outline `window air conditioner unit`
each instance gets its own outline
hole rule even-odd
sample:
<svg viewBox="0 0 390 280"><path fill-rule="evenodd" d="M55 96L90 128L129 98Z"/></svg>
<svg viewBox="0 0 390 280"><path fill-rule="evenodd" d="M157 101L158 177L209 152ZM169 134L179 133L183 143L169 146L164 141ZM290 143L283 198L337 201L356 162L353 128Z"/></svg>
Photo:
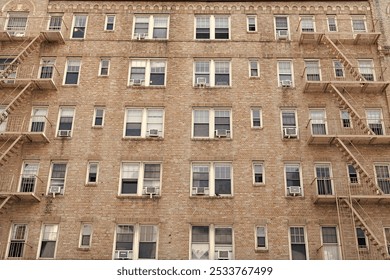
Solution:
<svg viewBox="0 0 390 280"><path fill-rule="evenodd" d="M209 192L209 188L207 187L197 187L193 188L193 194L198 195L207 195Z"/></svg>
<svg viewBox="0 0 390 280"><path fill-rule="evenodd" d="M115 253L115 259L118 260L127 260L132 259L132 251L130 250L116 250Z"/></svg>
<svg viewBox="0 0 390 280"><path fill-rule="evenodd" d="M133 86L140 86L144 84L144 80L142 79L131 79L130 81L130 85Z"/></svg>
<svg viewBox="0 0 390 280"><path fill-rule="evenodd" d="M10 33L11 36L18 37L23 37L25 36L25 32L23 31L14 31Z"/></svg>
<svg viewBox="0 0 390 280"><path fill-rule="evenodd" d="M147 38L148 34L146 33L135 33L134 37L138 40L142 40Z"/></svg>
<svg viewBox="0 0 390 280"><path fill-rule="evenodd" d="M49 193L53 194L57 194L61 193L61 187L59 186L50 186L49 189Z"/></svg>
<svg viewBox="0 0 390 280"><path fill-rule="evenodd" d="M287 87L291 87L292 85L292 81L290 80L282 80L281 82L281 86L287 88Z"/></svg>
<svg viewBox="0 0 390 280"><path fill-rule="evenodd" d="M278 30L277 34L277 38L280 40L284 40L288 39L288 30Z"/></svg>
<svg viewBox="0 0 390 280"><path fill-rule="evenodd" d="M301 193L301 187L297 186L292 186L288 188L289 194L289 195L294 196L300 195Z"/></svg>
<svg viewBox="0 0 390 280"><path fill-rule="evenodd" d="M156 187L145 187L144 190L144 194L151 195L156 195L158 190Z"/></svg>
<svg viewBox="0 0 390 280"><path fill-rule="evenodd" d="M216 137L222 138L220 137L226 137L228 136L229 130L223 129L217 129L216 132Z"/></svg>
<svg viewBox="0 0 390 280"><path fill-rule="evenodd" d="M218 260L229 260L229 251L225 250L218 250L217 253Z"/></svg>
<svg viewBox="0 0 390 280"><path fill-rule="evenodd" d="M71 135L71 130L59 130L58 132L58 136L61 137L70 137Z"/></svg>
<svg viewBox="0 0 390 280"><path fill-rule="evenodd" d="M288 128L283 128L283 134L284 138L297 138L297 128L295 127L290 127Z"/></svg>
<svg viewBox="0 0 390 280"><path fill-rule="evenodd" d="M158 129L150 129L149 132L148 136L151 137L158 137L159 136L158 131Z"/></svg>
<svg viewBox="0 0 390 280"><path fill-rule="evenodd" d="M196 86L201 87L206 87L207 85L207 79L204 77L198 77L196 80Z"/></svg>

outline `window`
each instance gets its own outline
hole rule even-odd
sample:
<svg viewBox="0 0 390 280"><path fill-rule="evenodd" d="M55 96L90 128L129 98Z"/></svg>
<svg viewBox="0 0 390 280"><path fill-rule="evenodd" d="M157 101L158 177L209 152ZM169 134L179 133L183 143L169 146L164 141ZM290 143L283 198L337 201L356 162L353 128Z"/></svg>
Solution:
<svg viewBox="0 0 390 280"><path fill-rule="evenodd" d="M71 137L72 135L72 131L74 119L75 110L74 108L66 107L61 107L59 113L58 129L57 136L60 137Z"/></svg>
<svg viewBox="0 0 390 280"><path fill-rule="evenodd" d="M347 167L348 172L349 184L357 184L358 182L358 174L354 166L350 164L348 164Z"/></svg>
<svg viewBox="0 0 390 280"><path fill-rule="evenodd" d="M190 259L194 259L198 260L202 259L206 260L210 259L215 260L230 260L234 259L233 248L233 231L231 227L223 227L211 225L209 226L191 226L191 252Z"/></svg>
<svg viewBox="0 0 390 280"><path fill-rule="evenodd" d="M278 61L278 85L284 87L289 87L293 86L292 67L292 62L290 61Z"/></svg>
<svg viewBox="0 0 390 280"><path fill-rule="evenodd" d="M291 227L289 228L290 238L290 242L291 248L290 246L291 252L291 259L294 260L304 260L308 259L307 254L306 242L305 235L305 231L304 227Z"/></svg>
<svg viewBox="0 0 390 280"><path fill-rule="evenodd" d="M249 63L249 76L252 77L259 77L260 75L259 68L259 64L257 60L250 60Z"/></svg>
<svg viewBox="0 0 390 280"><path fill-rule="evenodd" d="M358 65L360 74L363 76L366 81L375 81L374 69L373 65L373 61L370 59L365 59L363 60L358 60Z"/></svg>
<svg viewBox="0 0 390 280"><path fill-rule="evenodd" d="M288 163L287 165L286 163L284 167L285 171L285 176L286 192L287 196L302 196L303 194L301 178L301 169L300 164L296 163Z"/></svg>
<svg viewBox="0 0 390 280"><path fill-rule="evenodd" d="M8 15L6 29L11 35L18 36L23 35L24 37L24 32L26 29L27 25L28 13L24 12L9 12Z"/></svg>
<svg viewBox="0 0 390 280"><path fill-rule="evenodd" d="M71 38L74 39L83 39L85 38L87 22L87 15L74 15L73 21L73 25Z"/></svg>
<svg viewBox="0 0 390 280"><path fill-rule="evenodd" d="M263 163L253 163L253 183L256 185L264 184L264 167Z"/></svg>
<svg viewBox="0 0 390 280"><path fill-rule="evenodd" d="M195 33L195 39L199 39L224 40L230 39L230 17L226 15L217 15L219 16L209 15L205 16L203 15L196 15L195 18L195 24L196 28Z"/></svg>
<svg viewBox="0 0 390 280"><path fill-rule="evenodd" d="M163 137L163 129L164 113L164 109L156 108L131 108L126 109L124 137L139 137L143 138L148 137Z"/></svg>
<svg viewBox="0 0 390 280"><path fill-rule="evenodd" d="M39 78L42 79L52 79L54 74L55 66L55 58L41 58L41 61L39 73Z"/></svg>
<svg viewBox="0 0 390 280"><path fill-rule="evenodd" d="M331 32L337 32L337 25L336 16L328 16L327 19L328 27L328 31Z"/></svg>
<svg viewBox="0 0 390 280"><path fill-rule="evenodd" d="M332 179L331 168L330 164L325 163L323 164L315 164L315 171L317 186L317 191L318 195L333 195Z"/></svg>
<svg viewBox="0 0 390 280"><path fill-rule="evenodd" d="M44 132L47 120L47 115L48 109L43 107L33 107L32 112L30 130L28 131L33 132Z"/></svg>
<svg viewBox="0 0 390 280"><path fill-rule="evenodd" d="M38 258L54 259L55 257L56 246L58 237L58 226L57 224L53 224L51 225L45 224L42 229L42 233L39 252Z"/></svg>
<svg viewBox="0 0 390 280"><path fill-rule="evenodd" d="M1 117L5 117L5 118L0 124L0 132L5 132L7 128L7 123L8 117L7 119L8 113L6 111L6 106L1 106L0 104L0 119Z"/></svg>
<svg viewBox="0 0 390 280"><path fill-rule="evenodd" d="M349 112L346 110L341 110L340 113L341 113L341 117L342 127L345 128L350 128L352 127L352 123L351 121Z"/></svg>
<svg viewBox="0 0 390 280"><path fill-rule="evenodd" d="M312 135L325 135L327 134L326 123L326 119L325 110L323 109L311 109L310 112L310 119L312 131Z"/></svg>
<svg viewBox="0 0 390 280"><path fill-rule="evenodd" d="M50 15L50 18L48 28L49 31L61 31L62 25L62 15L58 15L52 14L54 15Z"/></svg>
<svg viewBox="0 0 390 280"><path fill-rule="evenodd" d="M93 125L91 126L96 127L103 127L104 124L105 108L101 107L96 107L94 110Z"/></svg>
<svg viewBox="0 0 390 280"><path fill-rule="evenodd" d="M20 181L20 185L19 192L34 192L37 180L38 171L39 167L39 163L35 162L24 162L23 164L21 176Z"/></svg>
<svg viewBox="0 0 390 280"><path fill-rule="evenodd" d="M146 59L148 60L132 60L130 63L130 69L129 86L165 86L166 62L165 60L161 60L157 59L156 60L152 60Z"/></svg>
<svg viewBox="0 0 390 280"><path fill-rule="evenodd" d="M8 251L7 257L10 258L22 258L24 255L24 251L27 238L27 225L25 224L13 224L11 227L11 234Z"/></svg>
<svg viewBox="0 0 390 280"><path fill-rule="evenodd" d="M231 163L223 162L206 162L204 163L200 162L198 163L196 162L192 164L192 188L191 195L194 196L200 195L217 196L230 196L233 194L232 185L232 167Z"/></svg>
<svg viewBox="0 0 390 280"><path fill-rule="evenodd" d="M338 240L337 228L335 227L330 227L326 226L328 227L321 227L322 244L323 258L326 260L339 260L341 259L340 248Z"/></svg>
<svg viewBox="0 0 390 280"><path fill-rule="evenodd" d="M89 162L88 165L87 176L87 180L86 184L96 184L98 181L98 175L99 163L97 162Z"/></svg>
<svg viewBox="0 0 390 280"><path fill-rule="evenodd" d="M390 255L390 227L385 227L384 230L385 235L385 239L387 250L388 255Z"/></svg>
<svg viewBox="0 0 390 280"><path fill-rule="evenodd" d="M159 195L161 190L161 163L150 163L128 162L123 162L121 168L121 178L119 194L122 195L137 195L139 196L143 194L148 195Z"/></svg>
<svg viewBox="0 0 390 280"><path fill-rule="evenodd" d="M79 82L79 76L80 72L81 60L79 59L73 58L75 59L67 59L65 75L64 80L64 84L67 85L77 85Z"/></svg>
<svg viewBox="0 0 390 280"><path fill-rule="evenodd" d="M366 32L366 21L364 17L353 17L352 20L352 26L353 32Z"/></svg>
<svg viewBox="0 0 390 280"><path fill-rule="evenodd" d="M134 28L133 39L141 40L144 39L168 39L169 16L165 15L136 15L134 22Z"/></svg>
<svg viewBox="0 0 390 280"><path fill-rule="evenodd" d="M262 250L266 250L268 248L267 239L267 231L265 226L259 226L257 227L256 228L256 249Z"/></svg>
<svg viewBox="0 0 390 280"><path fill-rule="evenodd" d="M16 78L17 70L17 66L16 68L12 67L9 67L10 63L15 59L13 57L9 57L7 58L0 58L0 70L5 78L11 79L15 79ZM7 80L3 82L10 83L14 83L14 81L12 80ZM10 71L10 73L5 73L4 70L8 68Z"/></svg>
<svg viewBox="0 0 390 280"><path fill-rule="evenodd" d="M320 68L319 61L317 60L305 60L305 64L306 76L307 81L320 81L321 79L320 72Z"/></svg>
<svg viewBox="0 0 390 280"><path fill-rule="evenodd" d="M289 37L288 16L276 16L275 19L275 23L276 39L279 40L287 40Z"/></svg>
<svg viewBox="0 0 390 280"><path fill-rule="evenodd" d="M257 17L254 15L248 15L247 18L247 31L250 32L256 32L257 30Z"/></svg>
<svg viewBox="0 0 390 280"><path fill-rule="evenodd" d="M115 250L114 259L124 260L135 259L157 259L157 249L158 231L158 227L154 225L117 225L116 228L115 246Z"/></svg>
<svg viewBox="0 0 390 280"><path fill-rule="evenodd" d="M114 31L115 27L115 15L106 15L105 20L105 26L104 30L107 31Z"/></svg>
<svg viewBox="0 0 390 280"><path fill-rule="evenodd" d="M261 128L262 126L262 110L259 108L252 108L251 111L251 127L254 128Z"/></svg>
<svg viewBox="0 0 390 280"><path fill-rule="evenodd" d="M358 249L368 249L368 244L366 235L363 229L359 228L356 228L356 235L357 239Z"/></svg>
<svg viewBox="0 0 390 280"><path fill-rule="evenodd" d="M314 18L311 16L304 16L302 17L301 18L301 31L304 32L315 32Z"/></svg>
<svg viewBox="0 0 390 280"><path fill-rule="evenodd" d="M79 247L82 248L90 248L91 244L92 229L92 225L90 224L83 224L81 225L80 240Z"/></svg>
<svg viewBox="0 0 390 280"><path fill-rule="evenodd" d="M205 61L195 61L194 66L194 86L209 86L213 87L216 86L225 87L231 85L230 78L230 61L222 61L209 60Z"/></svg>
<svg viewBox="0 0 390 280"><path fill-rule="evenodd" d="M48 192L50 193L57 194L64 194L65 182L66 177L67 165L66 163L52 163L51 166L51 173L49 181L49 188Z"/></svg>
<svg viewBox="0 0 390 280"><path fill-rule="evenodd" d="M100 60L99 72L99 76L109 76L110 60L110 59L105 58Z"/></svg>
<svg viewBox="0 0 390 280"><path fill-rule="evenodd" d="M381 109L367 109L366 111L367 123L370 129L377 135L384 135L384 128Z"/></svg>
<svg viewBox="0 0 390 280"><path fill-rule="evenodd" d="M193 109L193 129L192 134L193 138L232 138L231 122L231 110L227 109Z"/></svg>
<svg viewBox="0 0 390 280"><path fill-rule="evenodd" d="M295 110L283 109L282 111L281 109L282 128L282 132L283 138L287 138L288 139L293 138L297 138L298 136L298 130L296 112Z"/></svg>
<svg viewBox="0 0 390 280"><path fill-rule="evenodd" d="M334 72L336 78L342 78L346 77L344 75L344 68L342 63L338 60L334 60L333 62Z"/></svg>
<svg viewBox="0 0 390 280"><path fill-rule="evenodd" d="M375 164L375 171L377 183L378 187L386 194L390 194L390 165L388 164Z"/></svg>

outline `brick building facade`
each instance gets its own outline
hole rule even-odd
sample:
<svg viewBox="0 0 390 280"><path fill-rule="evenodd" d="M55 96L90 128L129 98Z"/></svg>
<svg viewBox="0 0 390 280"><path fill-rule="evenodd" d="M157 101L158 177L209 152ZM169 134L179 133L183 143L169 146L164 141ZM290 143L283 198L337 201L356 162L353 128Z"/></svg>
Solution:
<svg viewBox="0 0 390 280"><path fill-rule="evenodd" d="M390 251L390 131L388 97L390 74L386 69L390 62L385 49L389 45L388 12L378 7L380 1L207 1L42 1L15 0L1 1L0 52L1 81L0 98L0 258L7 259L388 259Z"/></svg>

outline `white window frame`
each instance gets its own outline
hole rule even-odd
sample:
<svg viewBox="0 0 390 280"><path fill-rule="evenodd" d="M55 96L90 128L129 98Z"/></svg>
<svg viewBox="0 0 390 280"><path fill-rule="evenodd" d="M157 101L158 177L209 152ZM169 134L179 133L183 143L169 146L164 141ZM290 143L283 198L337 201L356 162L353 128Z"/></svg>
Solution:
<svg viewBox="0 0 390 280"><path fill-rule="evenodd" d="M345 72L344 65L338 60L333 60L333 63L334 75L336 79L341 79L345 78ZM340 70L342 75L340 75L339 76ZM338 64L340 65L335 65Z"/></svg>
<svg viewBox="0 0 390 280"><path fill-rule="evenodd" d="M287 108L282 108L280 111L280 115L281 127L282 131L281 132L282 138L285 139L294 138L299 139L299 127L297 113L296 109L292 108L291 109ZM286 113L294 113L295 125L296 126L284 125L283 120L283 114ZM296 137L288 137L287 130L288 129L293 129L295 128L296 133Z"/></svg>
<svg viewBox="0 0 390 280"><path fill-rule="evenodd" d="M133 227L133 246L132 250L128 250L128 251L132 251L132 258L128 258L130 259L135 260L142 260L144 259L139 257L140 249L140 245L142 238L141 234L142 228L143 227L153 227L156 231L155 239L156 246L155 257L150 259L154 259L156 260L158 259L159 237L159 226L154 224L131 224L119 223L115 225L114 243L113 246L113 254L112 259L114 260L116 256L116 247L117 237L118 227L121 226L128 226ZM122 250L117 250L120 251Z"/></svg>
<svg viewBox="0 0 390 280"><path fill-rule="evenodd" d="M302 173L302 167L300 163L298 162L288 162L284 163L284 182L285 196L288 197L295 197L295 194L290 194L289 187L287 183L287 167L289 167L298 168L299 176L299 181L300 185L299 186L300 190L300 194L296 194L297 197L303 197L304 195L304 191Z"/></svg>
<svg viewBox="0 0 390 280"><path fill-rule="evenodd" d="M284 59L286 60L278 60L277 63L277 67L278 83L278 87L282 87L281 82L282 84L282 81L280 77L280 75L291 75L291 87L294 87L294 74L293 61L289 59ZM290 73L283 73L280 69L280 64L278 64L282 62L288 62L290 65Z"/></svg>
<svg viewBox="0 0 390 280"><path fill-rule="evenodd" d="M257 225L259 226L255 226L255 250L258 251L267 251L268 249L268 237L267 226L265 225ZM264 230L265 246L263 247L259 247L258 240L259 235L258 234L258 230L259 228L263 228Z"/></svg>
<svg viewBox="0 0 390 280"><path fill-rule="evenodd" d="M12 224L11 225L8 240L6 251L5 259L22 259L24 258L28 237L28 231L29 231L27 223L14 223ZM11 252L10 251L12 246L11 245L12 242L18 243L22 243L22 245L16 246L18 250L21 246L21 251L20 256L15 257L11 257L9 256ZM24 239L18 239L14 238L14 230L20 226L26 227L25 228L24 235Z"/></svg>
<svg viewBox="0 0 390 280"><path fill-rule="evenodd" d="M37 252L37 259L55 259L58 245L59 236L59 232L60 228L59 224L43 223L45 224L42 224L41 232L40 236L38 249ZM56 233L55 240L47 240L50 241L55 241L55 245L54 249L53 256L52 258L46 258L40 257L42 246L42 242L44 242L44 235L46 226L56 226Z"/></svg>
<svg viewBox="0 0 390 280"><path fill-rule="evenodd" d="M164 87L166 86L167 78L167 59L157 58L155 59L130 59L129 65L128 84L129 87L137 87L141 86L150 87ZM162 85L153 85L151 80L152 68L151 66L153 62L160 63L164 63L164 84ZM139 63L146 65L145 66L145 74L144 79L139 79L143 82L139 85L135 85L132 81L133 80L131 76L132 73L131 68L137 66L132 66L134 62L134 64ZM160 73L162 72L157 72Z"/></svg>
<svg viewBox="0 0 390 280"><path fill-rule="evenodd" d="M7 13L6 22L5 26L4 24L4 29L12 34L15 34L15 32L23 32L23 33L27 30L28 24L28 22L29 12L17 11L13 12L11 11ZM9 23L11 18L26 18L26 20L24 28L22 28L19 26L14 26L11 28L9 27Z"/></svg>
<svg viewBox="0 0 390 280"><path fill-rule="evenodd" d="M200 108L193 108L192 113L192 124L191 135L192 139L224 139L224 138L216 136L215 119L216 112L219 111L229 112L229 116L230 122L229 124L230 132L227 133L227 139L231 139L233 138L232 119L232 109L230 108L204 108L198 107ZM194 135L195 125L195 111L208 111L209 117L209 123L208 121L209 128L209 132L208 136L196 136Z"/></svg>
<svg viewBox="0 0 390 280"><path fill-rule="evenodd" d="M390 175L390 163L388 162L375 162L374 164L375 182L378 186L386 195L390 194L390 182L388 181L390 177L379 177L377 172L376 167L387 167L387 171ZM385 190L382 189L379 183L378 179L385 179L386 185L384 186L385 188Z"/></svg>
<svg viewBox="0 0 390 280"><path fill-rule="evenodd" d="M41 57L39 70L38 73L38 79L53 79L56 72L55 61L56 63L56 58L54 57ZM50 67L51 69L51 74L50 76L52 77L41 77L47 75L50 73L48 70ZM42 70L46 70L47 71L42 71ZM45 67L46 69L44 69Z"/></svg>
<svg viewBox="0 0 390 280"><path fill-rule="evenodd" d="M52 161L50 167L48 182L47 187L47 195L50 195L50 189L52 177L53 170L53 166L56 164L65 164L65 169L64 182L62 187L60 193L56 194L57 195L64 195L65 193L65 192L67 177L69 163L66 161ZM59 179L61 179L60 177Z"/></svg>
<svg viewBox="0 0 390 280"><path fill-rule="evenodd" d="M98 76L103 77L108 77L110 73L110 66L111 62L109 58L101 58L100 60L99 67L99 71ZM107 69L107 73L102 73L103 69ZM107 66L103 65L106 63L107 63Z"/></svg>
<svg viewBox="0 0 390 280"><path fill-rule="evenodd" d="M252 164L252 172L253 184L254 186L258 186L265 185L265 171L264 162L260 161L254 161ZM262 181L260 182L256 182L256 166L261 166L262 173L261 171L262 178Z"/></svg>
<svg viewBox="0 0 390 280"><path fill-rule="evenodd" d="M0 122L0 132L4 132L7 131L7 124L8 118L5 118L1 124ZM7 106L1 105L0 106L0 115L6 114L4 115L8 116L8 113L5 111L6 107Z"/></svg>
<svg viewBox="0 0 390 280"><path fill-rule="evenodd" d="M34 178L34 182L33 191L34 193L37 187L37 183L39 176L38 178L40 164L39 161L23 161L22 165L21 172L18 185L18 192L22 192L22 183L24 178ZM35 174L27 174L25 173L26 165L29 165L27 164L32 164L37 166ZM27 175L29 177L24 177Z"/></svg>
<svg viewBox="0 0 390 280"><path fill-rule="evenodd" d="M340 260L342 259L341 248L339 233L338 227L334 225L328 225L330 226L324 225L322 225L320 230L321 242L321 246L324 260ZM323 228L334 228L335 230L336 235L337 243L324 243L323 236ZM325 250L326 246L333 246L337 247L337 252L338 258L334 259L332 258L328 258L326 254L325 255Z"/></svg>
<svg viewBox="0 0 390 280"><path fill-rule="evenodd" d="M193 186L193 179L194 167L199 166L206 167L207 165L208 169L208 194L206 193L205 192L204 196L213 197L223 196L224 197L230 197L234 196L234 192L233 171L233 167L232 162L222 161L204 162L200 162L194 161L191 165L191 175L190 192L190 196L195 197L193 196L197 196L196 192L194 190L196 187ZM216 171L216 167L218 167L219 166L229 166L230 170L230 194L216 194L215 191Z"/></svg>
<svg viewBox="0 0 390 280"><path fill-rule="evenodd" d="M162 112L162 116L161 131L158 131L158 137L155 138L164 138L164 133L165 113L165 109L161 107L149 107L145 108L137 107L127 107L125 109L123 137L125 139L131 139L148 138L152 137L149 132L148 129L148 121L149 111L157 110L161 110ZM139 136L127 136L126 133L127 118L130 110L140 110L141 112L141 132Z"/></svg>
<svg viewBox="0 0 390 280"><path fill-rule="evenodd" d="M314 173L316 184L315 182L316 194L319 196L324 196L329 195L334 196L335 194L335 188L334 184L333 171L332 164L329 162L314 162ZM317 177L317 168L328 168L329 172L329 177L321 177L321 179L326 181L327 179L330 183L331 191L331 193L320 194L319 191L319 187L318 183L319 177ZM324 191L326 191L326 187L325 186Z"/></svg>
<svg viewBox="0 0 390 280"><path fill-rule="evenodd" d="M311 130L311 134L314 135L327 135L328 133L327 118L326 113L326 109L324 108L310 108L309 111L309 115ZM313 125L315 124L319 124L324 125L325 133L323 134L314 133ZM320 119L313 119L312 116L312 112L313 114L316 112L321 112L322 116L322 118Z"/></svg>
<svg viewBox="0 0 390 280"><path fill-rule="evenodd" d="M320 60L316 59L305 59L304 61L305 65L306 81L322 81L321 68ZM313 78L309 78L310 76L308 75L314 75L311 77L316 77L318 74L318 79ZM310 63L313 66L311 67L310 68Z"/></svg>
<svg viewBox="0 0 390 280"><path fill-rule="evenodd" d="M89 161L87 167L86 181L86 185L96 185L98 184L99 174L99 162L97 161ZM89 180L90 178L91 165L96 165L96 178L95 182L93 182Z"/></svg>
<svg viewBox="0 0 390 280"><path fill-rule="evenodd" d="M73 110L72 119L72 123L70 131L70 135L69 137L70 139L73 135L74 128L75 116L76 111L75 107L71 106L63 106L59 108L58 118L57 123L56 134L56 138L61 138L57 135L59 135L60 126L62 114L63 110L71 109Z"/></svg>
<svg viewBox="0 0 390 280"><path fill-rule="evenodd" d="M279 36L279 31L284 30L286 30L287 34L287 36L286 40L290 40L290 30L289 17L285 15L275 15L273 19L274 23L275 36L275 40L279 40L283 39ZM286 18L287 24L287 29L282 28L278 27L277 28L276 19L278 18Z"/></svg>
<svg viewBox="0 0 390 280"><path fill-rule="evenodd" d="M246 17L247 23L247 32L254 33L258 31L257 26L257 15L247 15L247 19ZM254 19L254 30L250 30L250 19Z"/></svg>
<svg viewBox="0 0 390 280"><path fill-rule="evenodd" d="M347 164L346 167L347 168L348 182L349 185L356 185L360 184L360 179L359 174L355 168L354 168L356 173L356 182L352 182L352 177L350 176L351 174L349 170L349 166L354 166L351 164Z"/></svg>
<svg viewBox="0 0 390 280"><path fill-rule="evenodd" d="M248 63L249 69L249 77L252 78L259 78L260 76L260 72L259 61L256 59L249 59ZM252 69L256 70L257 71L257 75L252 75ZM252 63L255 63L256 64L256 68L254 68L252 67Z"/></svg>
<svg viewBox="0 0 390 280"><path fill-rule="evenodd" d="M359 227L355 227L356 244L359 251L368 251L370 246L369 245L369 240L366 234L363 229ZM366 245L364 246L366 247L360 247L360 245L358 243L358 238L359 240L358 234L358 230L359 228L364 235Z"/></svg>
<svg viewBox="0 0 390 280"><path fill-rule="evenodd" d="M341 127L344 129L352 129L353 127L353 123L350 113L346 110L343 109L341 110L340 111ZM345 124L347 124L347 122L345 123L344 124L344 120L348 120L348 124L349 126L346 127ZM343 115L348 115L348 119L343 117L345 116Z"/></svg>
<svg viewBox="0 0 390 280"><path fill-rule="evenodd" d="M304 260L309 260L308 240L306 226L301 225L298 225L294 226L289 226L288 229L289 250L290 256L290 260L293 260L292 247L293 244L291 238L291 228L303 228L304 238L305 251L306 259ZM296 243L299 244L303 244L301 243Z"/></svg>
<svg viewBox="0 0 390 280"><path fill-rule="evenodd" d="M85 40L86 38L88 22L88 15L86 14L74 14L73 16L71 32L70 32L71 34L70 39L73 40ZM76 24L76 18L81 16L85 16L85 26L79 26L84 28L84 36L81 38L74 37L74 29L78 27L74 25Z"/></svg>
<svg viewBox="0 0 390 280"><path fill-rule="evenodd" d="M114 14L106 14L105 19L104 31L112 32L115 31L116 15ZM112 29L108 29L108 24L113 24L112 25ZM112 16L113 20L112 22L113 23L109 22L109 18L111 18Z"/></svg>
<svg viewBox="0 0 390 280"><path fill-rule="evenodd" d="M47 30L50 31L60 31L62 30L63 22L63 14L61 13L54 13L49 15L49 19L47 23ZM57 18L61 19L59 21L60 24L58 25L51 25L51 22L52 18ZM54 23L58 23L59 22L54 22Z"/></svg>
<svg viewBox="0 0 390 280"><path fill-rule="evenodd" d="M360 74L365 78L366 78L365 75L372 75L372 80L370 79L367 80L370 81L376 81L375 67L373 59L357 59L358 65L358 69ZM369 64L369 66L366 65Z"/></svg>
<svg viewBox="0 0 390 280"><path fill-rule="evenodd" d="M105 107L95 107L94 110L93 120L92 123L92 127L97 128L102 128L104 126L105 114ZM102 123L101 125L97 124L96 123L96 118L98 117L97 114L98 110L101 110L103 113L101 117L102 119Z"/></svg>
<svg viewBox="0 0 390 280"><path fill-rule="evenodd" d="M66 64L65 66L63 82L63 86L75 86L79 85L80 81L81 67L82 65L81 58L67 58ZM75 83L66 83L66 80L68 73L77 73L77 82ZM78 67L78 71L67 71L69 70L68 67ZM74 66L69 66L70 62L73 62L79 64Z"/></svg>
<svg viewBox="0 0 390 280"><path fill-rule="evenodd" d="M387 254L390 255L390 226L384 226L383 231L384 229L384 235L385 245L387 250ZM388 236L387 237L386 232L388 232Z"/></svg>
<svg viewBox="0 0 390 280"><path fill-rule="evenodd" d="M218 260L218 254L216 254L217 249L222 247L227 250L223 250L225 251L229 251L229 260L234 260L235 258L235 251L234 230L232 225L226 225L204 224L192 224L191 223L189 233L190 231L189 241L190 239L189 246L189 260L192 260L192 250L193 240L192 235L193 227L208 227L208 238L209 236L208 245L208 259L211 260ZM217 245L216 242L216 234L215 236L216 229L231 229L231 233L232 243L230 247L228 244L221 245ZM206 242L202 242L201 244L206 244Z"/></svg>
<svg viewBox="0 0 390 280"><path fill-rule="evenodd" d="M222 88L231 87L232 85L232 65L231 60L227 59L197 59L194 61L193 68L193 85L194 87L198 87L196 73L197 75L196 68L196 63L199 62L208 62L209 64L209 74L208 72L209 78L209 83L206 84L207 87L211 87ZM216 78L215 78L217 74L216 71L216 63L221 63L219 62L224 63L228 62L229 64L229 71L228 76L229 74L229 80L228 85L217 85L216 82Z"/></svg>
<svg viewBox="0 0 390 280"><path fill-rule="evenodd" d="M301 15L300 18L300 32L316 32L316 26L315 17L312 15ZM312 26L312 28L304 28L303 24L304 20L311 20ZM302 30L305 29L313 29L312 31L306 30Z"/></svg>
<svg viewBox="0 0 390 280"><path fill-rule="evenodd" d="M359 32L363 33L367 32L367 21L365 16L358 16L356 15L351 17L351 24L352 32L358 33ZM359 20L363 21L364 26L364 30L355 30L354 28L354 24L353 24L355 20Z"/></svg>
<svg viewBox="0 0 390 280"><path fill-rule="evenodd" d="M385 127L383 119L383 113L381 108L366 108L365 113L366 114L367 126L371 127L370 126L370 124L381 124L381 127L383 134L377 134L380 135L386 135ZM377 111L379 114L380 119L370 119L369 117L369 113L370 111L375 112L373 111Z"/></svg>
<svg viewBox="0 0 390 280"><path fill-rule="evenodd" d="M153 15L147 14L136 14L133 19L132 34L133 34L132 38L135 40L145 39L150 40L167 40L169 39L169 35L170 17L168 14L151 14ZM167 27L166 25L167 33L166 38L153 38L154 31L155 25L154 19L155 17L162 18L162 17L167 18ZM135 33L136 21L137 17L145 18L148 17L148 32L147 34L143 34L141 38L139 33Z"/></svg>
<svg viewBox="0 0 390 280"><path fill-rule="evenodd" d="M336 15L328 15L327 18L327 28L328 32L338 32L338 28L337 19ZM330 19L334 20L334 26L335 30L331 30L330 25L331 27L329 19L330 21ZM333 24L332 25L333 27Z"/></svg>
<svg viewBox="0 0 390 280"><path fill-rule="evenodd" d="M35 105L32 109L31 113L31 117L29 123L29 132L40 132L44 133L46 130L46 126L48 125L48 121L47 117L48 113L48 107L43 107L37 106L36 108ZM41 112L45 112L42 115Z"/></svg>
<svg viewBox="0 0 390 280"><path fill-rule="evenodd" d="M204 15L198 14L194 16L194 40L200 41L209 40L226 41L231 40L231 17L232 16L223 14L219 15ZM215 19L219 17L228 19L228 28L229 30L228 35L229 39L216 39L215 37L216 31L215 33L216 27L216 21ZM196 37L197 23L197 18L203 18L209 18L209 24L210 22L209 31L209 37L211 38L204 38L206 39L201 38L197 39Z"/></svg>
<svg viewBox="0 0 390 280"><path fill-rule="evenodd" d="M162 162L156 161L146 161L142 162L136 161L122 161L121 163L120 170L119 185L118 192L118 196L125 197L143 196L144 187L145 165L159 165L160 167L159 189L157 194L155 194L159 196L161 195L162 187L162 180L163 166ZM126 164L137 165L138 165L137 189L137 193L122 193L123 166Z"/></svg>
<svg viewBox="0 0 390 280"><path fill-rule="evenodd" d="M262 108L258 107L254 107L252 108L251 109L251 128L256 129L262 129L263 127L262 110ZM259 113L259 117L260 125L255 127L254 122L257 118L255 120L254 115L254 111L258 111Z"/></svg>
<svg viewBox="0 0 390 280"><path fill-rule="evenodd" d="M93 228L92 223L82 223L81 226L80 230L79 245L78 247L84 249L89 249L91 246L92 242ZM88 226L90 227L89 237L89 241L87 245L83 245L83 238L84 236L88 236L89 235L84 233L89 233L84 231L87 225Z"/></svg>

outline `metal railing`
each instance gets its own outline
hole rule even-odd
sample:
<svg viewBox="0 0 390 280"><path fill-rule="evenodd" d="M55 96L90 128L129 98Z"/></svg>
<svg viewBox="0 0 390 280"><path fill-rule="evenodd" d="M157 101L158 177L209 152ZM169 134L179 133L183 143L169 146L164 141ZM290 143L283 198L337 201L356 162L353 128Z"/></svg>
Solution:
<svg viewBox="0 0 390 280"><path fill-rule="evenodd" d="M0 177L0 193L8 193L14 190L16 191L17 187L16 185L17 183L14 175L6 174L2 174Z"/></svg>
<svg viewBox="0 0 390 280"><path fill-rule="evenodd" d="M363 81L358 81L352 76L351 71L346 69L343 67L338 68L332 67L305 67L301 77L306 79L307 82L335 81L340 82L340 81L351 82L365 82ZM384 74L387 69L386 67L354 67L351 69L355 70L362 75L367 82L384 82Z"/></svg>
<svg viewBox="0 0 390 280"><path fill-rule="evenodd" d="M51 130L52 124L49 119L45 116L36 116L14 115L8 115L6 120L3 124L3 126L5 122L5 131L0 130L0 134L3 133L10 133L8 134L17 133L44 133L47 137Z"/></svg>
<svg viewBox="0 0 390 280"><path fill-rule="evenodd" d="M60 76L60 73L55 65L51 64L41 64L38 66L35 65L21 64L14 71L14 72L5 79L1 79L6 83L11 84L16 84L20 80L29 80L33 79L38 80L53 80L53 83L56 78ZM0 64L0 69L5 69L8 64ZM0 70L0 75L1 77L2 70Z"/></svg>
<svg viewBox="0 0 390 280"><path fill-rule="evenodd" d="M364 24L360 30L354 30L353 27L352 19L340 19L335 17L333 22L331 22L327 19L319 19L312 16L312 24L304 25L301 17L299 20L297 26L295 30L297 32L304 32L308 33L311 32L315 33L334 34L339 34L341 33L346 36L349 34L353 39L353 33L372 33L376 32L375 28L378 22L378 20L373 21L361 19Z"/></svg>

